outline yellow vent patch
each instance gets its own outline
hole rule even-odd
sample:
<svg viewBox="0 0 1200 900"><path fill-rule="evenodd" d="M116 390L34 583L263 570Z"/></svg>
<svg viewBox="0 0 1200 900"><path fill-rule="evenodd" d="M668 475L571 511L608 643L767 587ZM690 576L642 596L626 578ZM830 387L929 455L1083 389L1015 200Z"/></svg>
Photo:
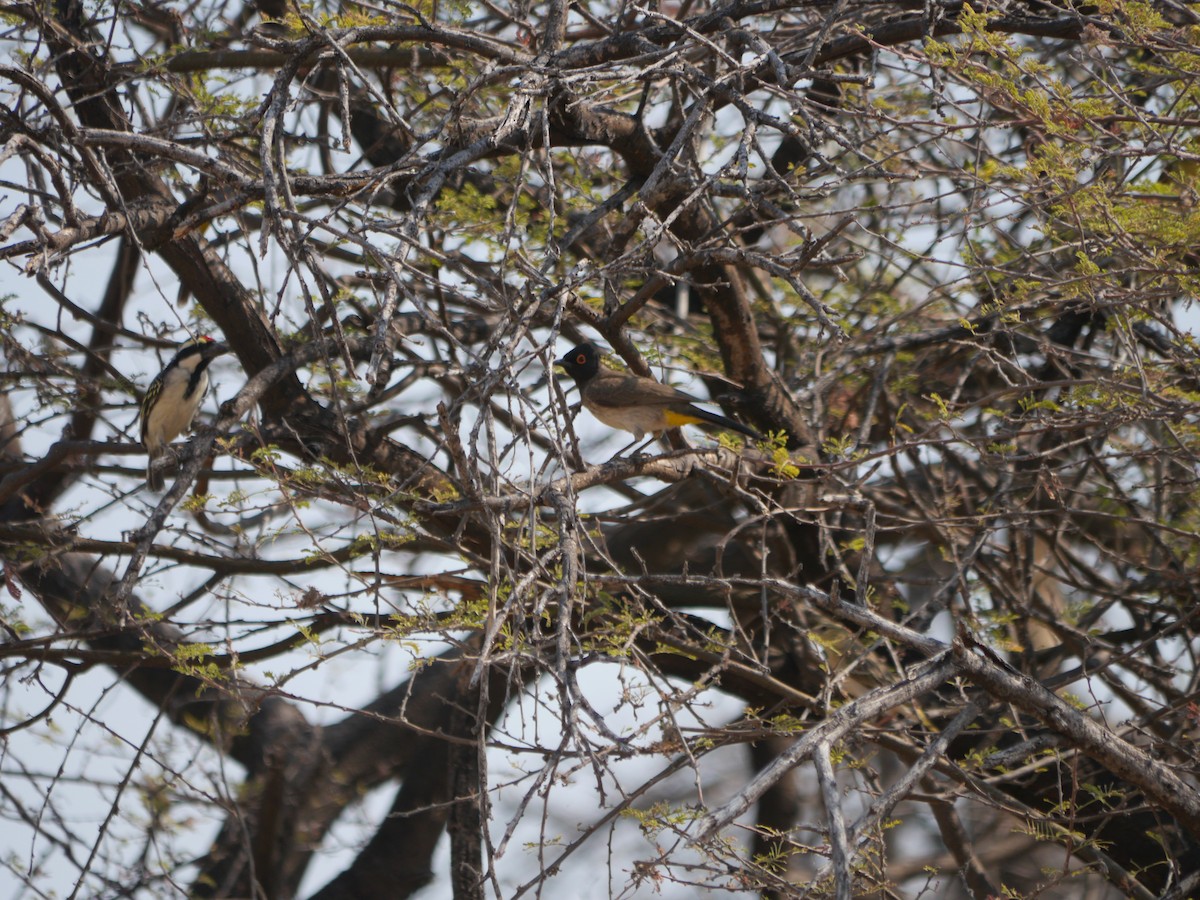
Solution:
<svg viewBox="0 0 1200 900"><path fill-rule="evenodd" d="M694 416L674 412L670 410L666 410L664 416L667 427L672 428L679 427L683 425L696 424L705 421Z"/></svg>

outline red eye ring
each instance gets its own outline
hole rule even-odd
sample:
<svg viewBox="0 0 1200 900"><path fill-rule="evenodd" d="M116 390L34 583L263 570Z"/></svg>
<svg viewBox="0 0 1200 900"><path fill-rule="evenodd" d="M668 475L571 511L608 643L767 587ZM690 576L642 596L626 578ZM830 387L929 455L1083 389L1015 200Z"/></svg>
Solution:
<svg viewBox="0 0 1200 900"><path fill-rule="evenodd" d="M587 359L586 354L582 354L577 355L576 359L576 363L581 365L585 363Z"/></svg>

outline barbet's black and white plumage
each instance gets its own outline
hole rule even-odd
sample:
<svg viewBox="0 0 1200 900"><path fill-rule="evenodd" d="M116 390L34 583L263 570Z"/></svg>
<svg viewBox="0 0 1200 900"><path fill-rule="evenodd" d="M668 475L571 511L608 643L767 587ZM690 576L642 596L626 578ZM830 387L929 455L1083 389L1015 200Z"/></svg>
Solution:
<svg viewBox="0 0 1200 900"><path fill-rule="evenodd" d="M209 381L207 369L213 359L229 350L228 346L205 336L182 343L175 355L155 378L147 390L141 406L141 424L140 437L148 452L147 483L151 491L161 491L164 485L161 467L155 467L156 460L164 454L169 444L178 436L189 429L207 390Z"/></svg>

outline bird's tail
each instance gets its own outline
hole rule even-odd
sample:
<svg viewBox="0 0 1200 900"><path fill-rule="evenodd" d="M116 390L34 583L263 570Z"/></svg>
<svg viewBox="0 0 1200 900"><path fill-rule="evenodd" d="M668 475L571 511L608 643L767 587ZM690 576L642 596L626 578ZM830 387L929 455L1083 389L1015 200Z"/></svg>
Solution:
<svg viewBox="0 0 1200 900"><path fill-rule="evenodd" d="M161 492L164 487L164 478L161 467L156 467L155 463L159 457L153 453L148 456L146 482L150 491L155 492Z"/></svg>

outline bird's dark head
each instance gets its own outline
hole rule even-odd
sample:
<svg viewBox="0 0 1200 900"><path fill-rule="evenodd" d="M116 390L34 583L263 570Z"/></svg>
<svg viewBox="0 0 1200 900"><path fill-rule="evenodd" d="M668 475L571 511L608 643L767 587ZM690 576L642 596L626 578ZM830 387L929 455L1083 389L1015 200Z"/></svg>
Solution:
<svg viewBox="0 0 1200 900"><path fill-rule="evenodd" d="M593 344L585 342L575 347L562 358L555 361L555 365L560 366L578 383L583 384L598 372L600 365L600 357L596 348Z"/></svg>
<svg viewBox="0 0 1200 900"><path fill-rule="evenodd" d="M230 351L229 346L206 335L190 339L180 345L174 358L173 363L190 371L194 371L207 366L213 359Z"/></svg>

